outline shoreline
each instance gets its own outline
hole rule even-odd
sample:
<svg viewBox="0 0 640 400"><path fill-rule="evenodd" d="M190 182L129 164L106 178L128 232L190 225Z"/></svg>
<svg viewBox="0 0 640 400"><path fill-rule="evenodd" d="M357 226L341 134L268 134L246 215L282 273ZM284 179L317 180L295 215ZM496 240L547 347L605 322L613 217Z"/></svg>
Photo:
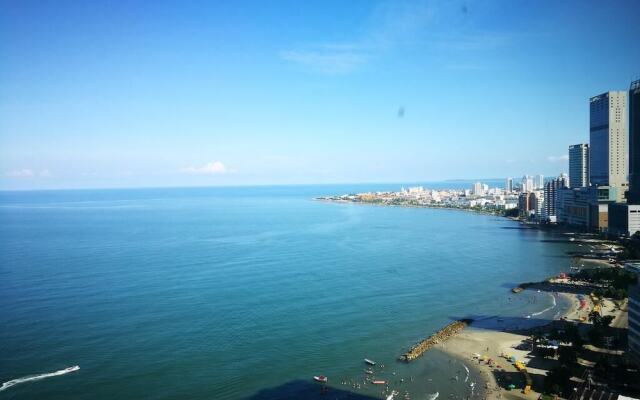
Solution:
<svg viewBox="0 0 640 400"><path fill-rule="evenodd" d="M544 359L542 364L528 365L530 358L530 349L522 350L517 348L527 340L536 328L544 329L561 320L584 323L593 304L589 296L582 297L587 304L582 306L578 294L558 288L549 288L541 290L549 293L560 308L548 321L539 325L506 330L496 327L490 328L480 327L473 323L433 348L474 371L478 381L470 383L473 397L493 400L514 399L524 399L537 400L541 395L543 380L556 361ZM551 230L559 234L569 235L566 242L594 246L617 243L602 237L575 231L564 227L535 224L503 214L480 209L416 204L394 204L318 198L314 201L388 207L435 209L466 212L488 216L500 217L513 222L518 222L522 229ZM590 258L589 253L568 255L567 260L573 264L576 257L599 267L611 267L610 261L599 258ZM520 372L509 358L513 357L517 360L525 364L526 372ZM545 285L544 281L521 285L523 290L535 290L537 285ZM554 308L556 304L527 316L529 318L542 314ZM531 385L528 392L524 394L525 381ZM620 317L613 312L614 303L608 306L616 319ZM516 384L514 389L507 389L508 384Z"/></svg>
<svg viewBox="0 0 640 400"><path fill-rule="evenodd" d="M471 208L454 207L429 205L407 204L387 204L383 203L342 200L334 200L326 198L312 198L312 200L329 203L349 204L385 207L408 208L438 209L445 210L461 211L484 215L506 218L516 222L523 222L516 218L505 216L501 214L484 210L480 210Z"/></svg>
<svg viewBox="0 0 640 400"><path fill-rule="evenodd" d="M532 390L528 394L524 394L522 388L518 387L512 390L508 390L501 386L496 376L496 372L508 374L518 372L511 362L503 357L504 353L524 361L530 350L519 350L515 348L529 337L527 333L533 328L527 328L523 330L505 331L476 327L472 324L461 332L440 345L439 350L462 363L473 369L482 380L475 385L484 393L484 399L497 400L506 397L513 399L537 399L541 394ZM559 292L557 297L561 297L570 304L551 320L556 321L565 318L569 320L578 319L579 300L575 294ZM526 367L531 373L544 375L546 371ZM482 360L486 356L494 362L490 364ZM474 357L474 354L482 356L480 358Z"/></svg>

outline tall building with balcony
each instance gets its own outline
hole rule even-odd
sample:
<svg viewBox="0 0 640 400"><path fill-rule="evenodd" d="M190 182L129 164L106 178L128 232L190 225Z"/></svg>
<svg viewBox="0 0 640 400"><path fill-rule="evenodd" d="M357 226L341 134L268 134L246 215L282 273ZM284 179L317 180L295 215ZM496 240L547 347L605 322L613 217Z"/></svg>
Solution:
<svg viewBox="0 0 640 400"><path fill-rule="evenodd" d="M544 175L540 174L534 177L534 189L538 190L539 189L543 189L544 187Z"/></svg>
<svg viewBox="0 0 640 400"><path fill-rule="evenodd" d="M623 91L610 91L590 98L590 139L589 164L590 184L608 190L608 198L613 201L622 202L628 185L627 178L627 93Z"/></svg>
<svg viewBox="0 0 640 400"><path fill-rule="evenodd" d="M589 144L577 144L569 146L569 187L574 188L589 186Z"/></svg>
<svg viewBox="0 0 640 400"><path fill-rule="evenodd" d="M640 79L631 83L629 93L629 182L629 190L627 195L628 203L633 204L640 204Z"/></svg>
<svg viewBox="0 0 640 400"><path fill-rule="evenodd" d="M556 209L559 191L567 187L568 183L568 178L566 174L562 174L554 179L547 182L544 187L544 194L543 211L542 216L545 221L556 223Z"/></svg>
<svg viewBox="0 0 640 400"><path fill-rule="evenodd" d="M505 192L508 194L513 192L513 179L509 177L509 178L506 179L505 184Z"/></svg>
<svg viewBox="0 0 640 400"><path fill-rule="evenodd" d="M521 191L527 193L533 192L535 188L533 178L528 175L524 175L521 181Z"/></svg>
<svg viewBox="0 0 640 400"><path fill-rule="evenodd" d="M627 173L627 91L610 91L590 98L590 138L589 155L590 195L589 224L592 229L606 232L609 228L609 206L616 207L615 203L622 203L625 199L624 195L628 186Z"/></svg>
<svg viewBox="0 0 640 400"><path fill-rule="evenodd" d="M557 194L556 209L556 217L557 223L585 229L590 225L589 221L590 197L589 188L581 187L577 188L566 188L558 190Z"/></svg>
<svg viewBox="0 0 640 400"><path fill-rule="evenodd" d="M640 79L631 83L628 95L629 107L629 112L628 116L629 124L629 189L626 194L627 204L621 204L617 203L609 205L609 232L613 234L629 236L640 230Z"/></svg>
<svg viewBox="0 0 640 400"><path fill-rule="evenodd" d="M481 196L484 195L484 190L483 186L481 182L478 182L474 183L472 188L473 194L477 196Z"/></svg>

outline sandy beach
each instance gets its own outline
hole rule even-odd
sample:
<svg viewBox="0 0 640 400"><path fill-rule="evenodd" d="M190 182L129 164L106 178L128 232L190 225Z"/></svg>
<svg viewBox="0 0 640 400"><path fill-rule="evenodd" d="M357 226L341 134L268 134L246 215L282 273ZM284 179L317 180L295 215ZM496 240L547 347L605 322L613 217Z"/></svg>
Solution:
<svg viewBox="0 0 640 400"><path fill-rule="evenodd" d="M471 325L462 332L448 340L441 346L442 350L458 358L467 365L476 369L485 380L477 385L484 389L487 399L537 399L541 394L533 390L525 395L522 390L524 380L513 364L503 356L512 356L526 365L527 370L534 382L533 388L540 388L548 369L553 367L555 360L539 360L533 365L529 365L528 350L522 350L516 349L528 336L522 332L506 332L497 330L476 328ZM557 317L577 322L588 316L589 310L593 308L593 304L589 296L584 296L587 305L580 310L580 302L577 294L567 293L558 293L558 295L567 299L571 305L565 312ZM626 324L625 306L620 308L610 300L605 299L602 303L602 314L615 316L612 326L622 326ZM516 389L510 390L505 389L506 385L512 382L516 385ZM487 363L485 359L493 359L493 364Z"/></svg>
<svg viewBox="0 0 640 400"><path fill-rule="evenodd" d="M526 364L530 361L527 357L529 350L520 350L515 348L529 337L521 333L505 332L497 330L476 328L472 325L459 334L446 341L441 347L442 350L460 359L467 365L476 369L485 380L477 385L483 389L487 399L537 399L540 394L532 390L527 395L522 392L522 377L513 364L503 356L505 355L512 356ZM559 318L566 318L572 320L578 320L586 311L579 310L579 301L577 295L568 293L558 293L558 295L564 297L570 301L571 305ZM527 370L535 380L541 381L546 375L546 370L527 365ZM516 384L516 389L506 391L507 380ZM487 358L494 361L490 365L485 361ZM549 365L536 365L545 368Z"/></svg>
<svg viewBox="0 0 640 400"><path fill-rule="evenodd" d="M523 359L527 351L523 351L514 349L526 336L512 333L472 328L468 328L464 332L449 340L442 346L443 350L459 358L467 365L478 370L485 381L477 385L482 387L488 399L497 399L505 397L537 399L538 394L534 393L527 395L522 394L520 390L507 391L500 388L496 376L493 372L496 366L491 367L485 362L473 357L474 354L479 354L483 357L487 356L492 359L503 369L510 372L517 372L514 366L500 355L505 353L514 356L518 359Z"/></svg>

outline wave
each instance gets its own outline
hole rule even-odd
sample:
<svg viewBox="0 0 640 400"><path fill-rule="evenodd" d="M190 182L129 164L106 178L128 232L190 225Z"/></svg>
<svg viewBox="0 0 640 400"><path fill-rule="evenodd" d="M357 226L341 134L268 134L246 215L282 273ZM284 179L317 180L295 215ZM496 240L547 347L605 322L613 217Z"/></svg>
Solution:
<svg viewBox="0 0 640 400"><path fill-rule="evenodd" d="M78 365L50 373L35 375L27 376L8 381L3 383L0 387L0 391L6 390L11 387L22 383L39 380L51 377L63 375L72 372L76 371L80 369Z"/></svg>
<svg viewBox="0 0 640 400"><path fill-rule="evenodd" d="M430 394L428 400L436 400L439 396L439 392L435 392L437 393Z"/></svg>
<svg viewBox="0 0 640 400"><path fill-rule="evenodd" d="M464 382L467 382L469 378L470 374L470 372L467 366L463 363L462 364L466 371L466 376Z"/></svg>
<svg viewBox="0 0 640 400"><path fill-rule="evenodd" d="M553 304L551 306L540 311L535 313L532 313L531 316L537 316L546 312L556 307L557 305L556 301L555 296L551 295L552 301Z"/></svg>

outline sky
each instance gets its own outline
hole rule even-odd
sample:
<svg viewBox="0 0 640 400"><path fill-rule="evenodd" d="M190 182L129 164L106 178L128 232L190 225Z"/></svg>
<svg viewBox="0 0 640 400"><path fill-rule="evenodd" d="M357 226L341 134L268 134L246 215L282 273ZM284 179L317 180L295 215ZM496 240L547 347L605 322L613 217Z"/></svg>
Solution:
<svg viewBox="0 0 640 400"><path fill-rule="evenodd" d="M379 182L426 182L435 180L497 178L541 173L551 177L567 170L568 145L588 142L589 97L611 90L627 90L631 81L640 78L640 1L403 1L142 1L0 0L0 190L39 189Z"/></svg>

